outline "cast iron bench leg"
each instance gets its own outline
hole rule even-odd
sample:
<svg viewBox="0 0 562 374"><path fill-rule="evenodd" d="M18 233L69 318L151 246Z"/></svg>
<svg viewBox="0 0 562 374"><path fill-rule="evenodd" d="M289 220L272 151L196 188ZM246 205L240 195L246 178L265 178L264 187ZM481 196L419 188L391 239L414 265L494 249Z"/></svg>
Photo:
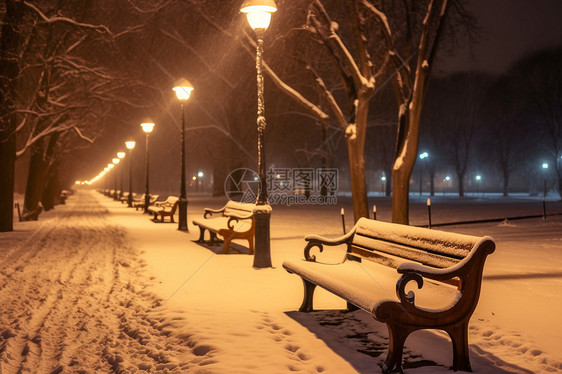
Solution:
<svg viewBox="0 0 562 374"><path fill-rule="evenodd" d="M460 325L455 326L447 328L446 330L451 338L453 346L453 370L457 371L458 370L472 372L469 359L468 336L468 324L469 323L465 322Z"/></svg>
<svg viewBox="0 0 562 374"><path fill-rule="evenodd" d="M397 372L402 373L402 358L404 343L409 334L413 331L406 327L398 325L387 323L388 330L389 336L389 349L387 357L383 364L383 372L388 373Z"/></svg>
<svg viewBox="0 0 562 374"><path fill-rule="evenodd" d="M316 286L317 285L308 281L303 278L301 278L303 282L304 288L304 293L303 302L300 308L299 309L300 312L309 312L313 311L313 296Z"/></svg>

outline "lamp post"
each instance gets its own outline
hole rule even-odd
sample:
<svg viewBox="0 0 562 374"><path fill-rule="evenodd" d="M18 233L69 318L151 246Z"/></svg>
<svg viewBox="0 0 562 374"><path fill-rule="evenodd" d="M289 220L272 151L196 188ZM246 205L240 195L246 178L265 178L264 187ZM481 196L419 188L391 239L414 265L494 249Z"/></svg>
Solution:
<svg viewBox="0 0 562 374"><path fill-rule="evenodd" d="M148 213L148 207L150 202L149 183L149 135L152 131L155 125L149 118L140 125L145 133L146 135L146 143L145 141L146 147L145 151L146 165L146 175L145 192L144 213Z"/></svg>
<svg viewBox="0 0 562 374"><path fill-rule="evenodd" d="M477 175L476 174L475 179L477 186L477 196L479 195L480 183L482 179L481 175Z"/></svg>
<svg viewBox="0 0 562 374"><path fill-rule="evenodd" d="M120 191L118 196L118 200L120 201L123 195L123 166L121 166L120 169ZM117 152L117 157L121 160L125 157L126 153L122 151L118 151L120 152Z"/></svg>
<svg viewBox="0 0 562 374"><path fill-rule="evenodd" d="M129 154L129 194L127 199L128 207L132 207L132 194L133 196L132 189L132 160L131 153L134 148L137 142L133 141L126 141L125 144Z"/></svg>
<svg viewBox="0 0 562 374"><path fill-rule="evenodd" d="M422 193L422 187L423 171L423 160L429 156L428 152L424 152L419 155L419 159L422 160L420 163L420 169L419 188L419 194L421 197Z"/></svg>
<svg viewBox="0 0 562 374"><path fill-rule="evenodd" d="M114 201L118 199L118 195L117 191L118 187L118 176L116 171L115 174L114 179L115 183L115 187L113 197ZM119 164L120 160L119 158L114 158L112 159L113 165L117 166Z"/></svg>
<svg viewBox="0 0 562 374"><path fill-rule="evenodd" d="M186 167L185 152L185 122L184 105L190 97L193 90L193 87L189 81L183 78L182 78L173 89L181 105L181 168L180 197L178 203L179 212L178 225L178 230L188 231L187 210L188 202L186 194L186 178L185 171Z"/></svg>
<svg viewBox="0 0 562 374"><path fill-rule="evenodd" d="M547 173L549 166L549 164L548 163L544 163L543 162L542 167L544 174L544 191L543 198L545 198L547 194Z"/></svg>
<svg viewBox="0 0 562 374"><path fill-rule="evenodd" d="M271 14L277 10L276 3L272 0L246 0L239 11L246 14L248 23L255 32L257 37L256 60L257 84L257 119L258 141L258 174L259 178L258 195L254 212L255 222L255 253L253 266L257 268L271 267L270 244L270 228L271 208L268 202L264 144L264 135L266 126L264 102L264 92L263 77L261 71L263 47L263 36L269 25L271 18Z"/></svg>

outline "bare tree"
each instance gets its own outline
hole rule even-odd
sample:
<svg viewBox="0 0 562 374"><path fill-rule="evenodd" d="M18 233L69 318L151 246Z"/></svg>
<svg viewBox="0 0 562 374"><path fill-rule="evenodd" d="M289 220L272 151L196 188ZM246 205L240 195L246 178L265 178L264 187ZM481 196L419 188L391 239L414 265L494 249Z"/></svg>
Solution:
<svg viewBox="0 0 562 374"><path fill-rule="evenodd" d="M562 49L558 48L540 52L523 59L514 65L510 73L517 85L517 89L524 93L527 102L526 111L531 117L538 118L538 123L542 139L541 143L550 160L550 165L554 168L558 184L558 192L562 199L562 78Z"/></svg>

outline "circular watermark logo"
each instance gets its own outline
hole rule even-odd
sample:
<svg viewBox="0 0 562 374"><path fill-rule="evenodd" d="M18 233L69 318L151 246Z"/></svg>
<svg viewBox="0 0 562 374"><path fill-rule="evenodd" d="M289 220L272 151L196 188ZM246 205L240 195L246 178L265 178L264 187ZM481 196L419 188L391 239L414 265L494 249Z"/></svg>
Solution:
<svg viewBox="0 0 562 374"><path fill-rule="evenodd" d="M239 168L231 172L226 178L224 184L224 190L227 197L233 201L247 203L256 203L257 195L260 183L258 175L254 170L243 168Z"/></svg>

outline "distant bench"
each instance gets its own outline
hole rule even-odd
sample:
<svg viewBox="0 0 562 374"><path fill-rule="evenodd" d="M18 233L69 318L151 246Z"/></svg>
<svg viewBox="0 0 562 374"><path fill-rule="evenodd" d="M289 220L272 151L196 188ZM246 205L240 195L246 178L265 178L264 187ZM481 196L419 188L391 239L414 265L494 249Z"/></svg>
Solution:
<svg viewBox="0 0 562 374"><path fill-rule="evenodd" d="M395 224L361 218L349 233L334 240L309 234L305 239L308 243L304 250L305 260L292 260L283 262L283 266L288 272L301 276L304 286L304 299L299 311L308 312L313 311L313 295L315 288L319 286L346 300L350 311L359 308L368 312L377 320L387 324L389 335L389 350L383 368L385 372L402 371L402 357L404 342L409 334L419 329L440 329L446 331L451 338L453 346L453 370L471 371L468 348L468 324L479 298L483 268L486 257L495 251L495 243L491 237L478 237ZM316 262L316 257L309 252L315 247L322 253L324 245L333 246L343 244L347 247L345 259L337 265ZM416 282L419 290L406 292L406 286L411 281Z"/></svg>
<svg viewBox="0 0 562 374"><path fill-rule="evenodd" d="M145 198L146 194L142 194L140 198L137 198L133 199L133 205L135 208L135 210L144 209L145 207ZM158 198L159 198L159 195L149 195L149 207L156 203Z"/></svg>
<svg viewBox="0 0 562 374"><path fill-rule="evenodd" d="M170 217L171 222L174 223L174 215L178 205L179 199L177 196L170 196L164 201L157 201L152 205L148 207L147 211L153 215L156 221L160 215L160 219L163 223L165 217Z"/></svg>
<svg viewBox="0 0 562 374"><path fill-rule="evenodd" d="M216 209L205 208L203 218L193 220L192 223L200 228L200 237L198 242L204 242L204 234L206 229L209 233L211 243L215 243L217 234L223 237L224 241L224 253L228 252L230 242L234 239L248 239L250 255L254 253L254 243L255 223L253 213L255 204L241 203L229 201L222 209Z"/></svg>

